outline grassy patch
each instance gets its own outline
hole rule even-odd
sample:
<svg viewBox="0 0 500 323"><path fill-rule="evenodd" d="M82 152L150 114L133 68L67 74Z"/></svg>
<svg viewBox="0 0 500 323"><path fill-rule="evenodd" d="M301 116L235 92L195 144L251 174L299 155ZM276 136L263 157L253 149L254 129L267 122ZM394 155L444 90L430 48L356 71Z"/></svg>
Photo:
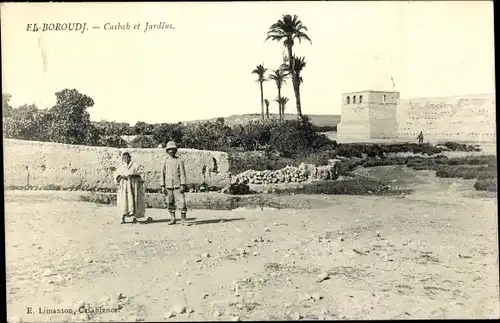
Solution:
<svg viewBox="0 0 500 323"><path fill-rule="evenodd" d="M365 178L353 178L355 179L350 179L338 181L322 181L309 184L299 188L282 189L277 193L282 194L307 194L318 195L322 194L331 195L399 195L402 193L409 193L409 190L397 190L392 188L388 183Z"/></svg>

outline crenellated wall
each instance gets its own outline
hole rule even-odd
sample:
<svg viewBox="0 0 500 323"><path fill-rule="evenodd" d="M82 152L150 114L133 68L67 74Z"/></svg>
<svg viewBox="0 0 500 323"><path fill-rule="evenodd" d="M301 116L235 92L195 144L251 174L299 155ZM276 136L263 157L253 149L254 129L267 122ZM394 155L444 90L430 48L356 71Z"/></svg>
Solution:
<svg viewBox="0 0 500 323"><path fill-rule="evenodd" d="M365 142L383 139L393 139L399 141L415 141L418 134L422 131L424 135L424 141L430 141L437 142L441 141L482 142L491 143L496 141L496 101L495 94L470 95L430 98L400 99L398 92L364 91L343 94L342 101L341 121L338 125L337 142ZM353 103L352 99L355 94L359 98L360 94L365 98L363 103Z"/></svg>
<svg viewBox="0 0 500 323"><path fill-rule="evenodd" d="M442 141L496 142L496 119L495 94L486 94L484 95L471 95L431 98L422 98L401 100L398 115L398 137L410 139L414 140L421 130L424 135L424 139Z"/></svg>

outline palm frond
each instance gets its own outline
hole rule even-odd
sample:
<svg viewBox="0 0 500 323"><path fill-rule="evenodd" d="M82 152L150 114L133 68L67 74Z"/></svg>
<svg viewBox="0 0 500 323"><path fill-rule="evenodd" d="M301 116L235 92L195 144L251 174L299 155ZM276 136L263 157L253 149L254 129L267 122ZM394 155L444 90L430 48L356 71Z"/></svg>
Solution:
<svg viewBox="0 0 500 323"><path fill-rule="evenodd" d="M265 78L265 73L266 73L268 69L263 66L263 64L259 64L261 65L257 65L255 69L252 72L252 74L257 74L258 76L256 82L264 82L268 79Z"/></svg>
<svg viewBox="0 0 500 323"><path fill-rule="evenodd" d="M293 15L293 17L289 14L284 14L281 19L271 25L267 33L266 41L270 39L279 42L284 40L284 47L293 47L295 38L301 43L302 39L308 40L312 45L312 42L308 35L304 32L308 32L307 27L299 19L297 15Z"/></svg>

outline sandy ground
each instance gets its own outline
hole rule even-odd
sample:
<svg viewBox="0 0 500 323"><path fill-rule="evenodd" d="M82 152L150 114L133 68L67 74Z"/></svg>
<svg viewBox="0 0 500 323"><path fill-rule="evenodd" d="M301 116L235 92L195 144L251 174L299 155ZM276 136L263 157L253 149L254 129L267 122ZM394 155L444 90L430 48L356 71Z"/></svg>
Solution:
<svg viewBox="0 0 500 323"><path fill-rule="evenodd" d="M405 197L310 196L309 199L330 203L327 208L304 210L277 210L189 211L193 227L167 226L165 210L147 209L148 214L156 220L151 224L120 224L113 207L74 201L12 201L5 204L7 281L7 309L12 321L145 321L312 319L407 319L430 318L500 318L497 223L497 198L483 197L471 190L473 181L436 179L431 172L410 172L399 169L399 179L393 185L413 186L417 192ZM76 314L39 314L48 309L62 309ZM374 169L361 170L363 174L373 176ZM96 313L97 307L106 313Z"/></svg>

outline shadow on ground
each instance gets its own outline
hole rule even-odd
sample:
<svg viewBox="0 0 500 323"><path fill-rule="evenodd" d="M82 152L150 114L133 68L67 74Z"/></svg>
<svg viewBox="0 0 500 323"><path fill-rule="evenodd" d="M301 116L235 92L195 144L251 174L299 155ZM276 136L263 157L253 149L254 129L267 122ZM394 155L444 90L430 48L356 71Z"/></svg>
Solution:
<svg viewBox="0 0 500 323"><path fill-rule="evenodd" d="M212 224L230 222L243 220L246 218L228 218L214 219L200 220L196 221L196 218L187 218L187 220L191 225L195 225ZM164 219L154 219L148 223L146 222L135 222L138 224L147 224L164 223L168 223L170 220L170 218L166 218ZM126 222L126 224L135 224L132 222ZM176 218L177 222L179 223L180 219Z"/></svg>

